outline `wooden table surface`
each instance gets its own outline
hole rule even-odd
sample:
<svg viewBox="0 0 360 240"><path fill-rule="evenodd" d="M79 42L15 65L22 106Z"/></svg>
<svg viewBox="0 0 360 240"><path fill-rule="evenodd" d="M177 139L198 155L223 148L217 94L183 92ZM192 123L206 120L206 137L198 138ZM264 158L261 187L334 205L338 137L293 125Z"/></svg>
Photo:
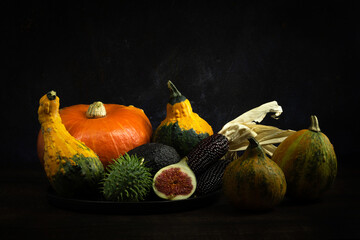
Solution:
<svg viewBox="0 0 360 240"><path fill-rule="evenodd" d="M275 209L269 212L257 213L247 213L236 210L221 196L212 204L191 210L161 214L140 214L136 215L120 214L85 213L61 209L49 204L47 197L48 183L40 166L35 164L20 167L10 166L1 166L0 173L0 239L21 239L32 236L36 239L99 239L103 240L112 239L331 239L360 238L360 210L359 177L357 168L345 167L339 167L339 174L333 187L321 202L304 205L295 204L289 201L285 201Z"/></svg>

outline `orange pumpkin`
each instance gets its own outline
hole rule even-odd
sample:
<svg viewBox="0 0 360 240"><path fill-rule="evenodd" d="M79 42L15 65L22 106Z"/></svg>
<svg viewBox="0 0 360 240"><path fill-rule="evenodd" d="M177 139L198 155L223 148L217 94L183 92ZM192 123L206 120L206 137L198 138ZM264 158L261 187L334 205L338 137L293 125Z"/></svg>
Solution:
<svg viewBox="0 0 360 240"><path fill-rule="evenodd" d="M148 118L142 110L133 106L126 106L115 104L103 104L100 102L96 102L90 105L79 104L64 108L60 110L60 115L63 123L70 134L77 139L83 142L98 155L101 161L105 167L115 159L132 149L143 144L149 143L152 135L152 127ZM39 159L43 164L44 146L44 140L41 130L38 135L37 146L37 150Z"/></svg>

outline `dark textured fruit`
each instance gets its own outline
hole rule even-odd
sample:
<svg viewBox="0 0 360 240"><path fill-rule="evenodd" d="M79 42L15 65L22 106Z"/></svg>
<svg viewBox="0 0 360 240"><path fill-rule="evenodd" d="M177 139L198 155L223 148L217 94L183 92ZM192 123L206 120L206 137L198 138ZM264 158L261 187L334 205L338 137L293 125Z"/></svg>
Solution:
<svg viewBox="0 0 360 240"><path fill-rule="evenodd" d="M125 154L114 161L112 164L108 165L108 172L105 177L103 183L103 194L105 199L113 201L141 201L145 199L149 193L151 189L152 181L152 176L148 168L143 165L142 159L138 158L132 154L132 156Z"/></svg>
<svg viewBox="0 0 360 240"><path fill-rule="evenodd" d="M194 174L187 164L187 159L183 158L179 163L173 164L165 167L159 170L155 175L153 181L153 189L157 196L164 199L171 200L179 200L188 198L195 192L197 184L196 178Z"/></svg>
<svg viewBox="0 0 360 240"><path fill-rule="evenodd" d="M197 178L197 184L196 195L200 196L212 193L222 188L222 178L225 170L228 165L232 160L233 159L227 158L223 160L219 160L214 163L204 172L198 177Z"/></svg>
<svg viewBox="0 0 360 240"><path fill-rule="evenodd" d="M140 146L133 149L128 152L129 155L136 155L137 157L144 158L144 165L149 168L152 175L155 175L157 171L164 167L169 165L174 164L180 161L180 157L175 148L159 143L149 143Z"/></svg>
<svg viewBox="0 0 360 240"><path fill-rule="evenodd" d="M208 137L203 140L191 150L189 154L187 155L189 167L192 169L196 176L200 175L203 172L212 164L216 161L223 157L227 152L229 148L228 139L224 136L220 134L215 134Z"/></svg>

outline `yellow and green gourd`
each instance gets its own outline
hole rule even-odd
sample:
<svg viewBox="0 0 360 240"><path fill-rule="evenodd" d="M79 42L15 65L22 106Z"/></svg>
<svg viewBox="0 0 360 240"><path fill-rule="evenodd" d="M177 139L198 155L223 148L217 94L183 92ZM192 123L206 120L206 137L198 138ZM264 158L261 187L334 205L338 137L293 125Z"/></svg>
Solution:
<svg viewBox="0 0 360 240"><path fill-rule="evenodd" d="M97 155L83 143L71 136L62 123L59 112L59 99L54 91L50 91L40 99L40 105L38 111L38 118L41 125L41 130L44 137L44 170L51 185L58 195L69 197L96 194L99 190L99 184L104 176L104 169L102 164Z"/></svg>
<svg viewBox="0 0 360 240"><path fill-rule="evenodd" d="M167 105L167 114L165 119L163 120L154 133L153 140L155 142L162 143L174 147L180 155L182 157L187 155L200 141L213 134L213 131L210 125L196 113L193 112L192 107L188 99L182 95L171 81L168 81L168 87L171 93L169 101Z"/></svg>
<svg viewBox="0 0 360 240"><path fill-rule="evenodd" d="M332 186L337 174L337 158L333 146L327 136L320 131L319 123L316 116L311 116L311 123L309 129L304 129L296 132L284 140L278 147L272 156L272 160L276 162L284 172L288 185L287 196L294 199L303 200L317 200Z"/></svg>

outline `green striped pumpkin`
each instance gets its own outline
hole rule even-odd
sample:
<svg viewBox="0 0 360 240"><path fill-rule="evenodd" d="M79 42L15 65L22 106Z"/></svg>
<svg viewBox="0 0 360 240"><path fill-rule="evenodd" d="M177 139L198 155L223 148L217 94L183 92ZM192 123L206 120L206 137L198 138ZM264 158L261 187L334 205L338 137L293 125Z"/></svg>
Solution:
<svg viewBox="0 0 360 240"><path fill-rule="evenodd" d="M284 172L288 186L287 195L292 198L306 200L315 200L321 198L325 191L331 187L335 179L337 172L337 161L334 149L327 136L320 131L318 120L316 116L311 116L311 124L309 128L298 131L291 135L280 144L272 156L272 160L276 162Z"/></svg>
<svg viewBox="0 0 360 240"><path fill-rule="evenodd" d="M250 138L249 141L250 142L249 146L241 157L231 162L225 169L223 179L223 191L228 200L237 208L248 210L267 210L272 208L279 204L283 199L285 195L287 186L284 174L277 164L268 158L260 145L254 138Z"/></svg>

